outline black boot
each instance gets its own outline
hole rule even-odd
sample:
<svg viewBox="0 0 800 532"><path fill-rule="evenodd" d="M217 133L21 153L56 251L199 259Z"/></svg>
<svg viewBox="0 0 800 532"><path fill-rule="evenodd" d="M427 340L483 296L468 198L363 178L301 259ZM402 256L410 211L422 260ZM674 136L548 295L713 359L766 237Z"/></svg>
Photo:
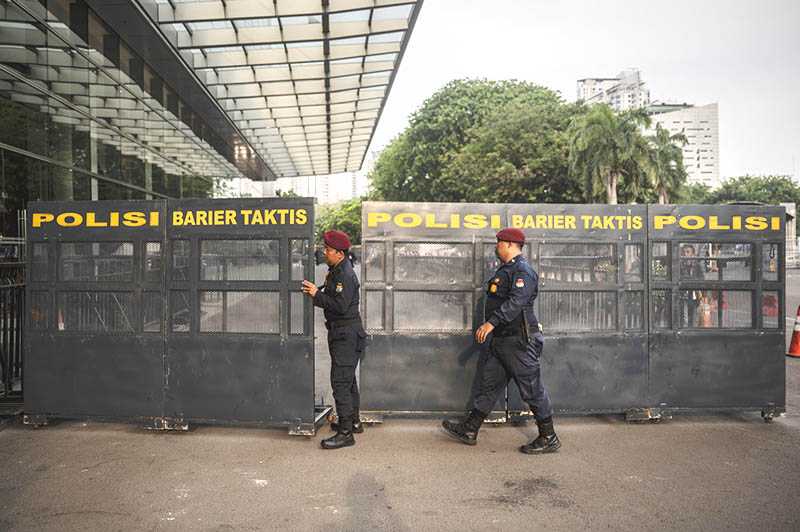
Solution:
<svg viewBox="0 0 800 532"><path fill-rule="evenodd" d="M486 415L474 408L463 422L457 423L447 420L442 421L442 426L446 434L468 445L476 445L478 432L486 416Z"/></svg>
<svg viewBox="0 0 800 532"><path fill-rule="evenodd" d="M554 430L552 417L541 421L537 420L537 425L539 429L539 436L529 443L520 447L520 451L526 454L541 454L555 452L561 447L561 443Z"/></svg>
<svg viewBox="0 0 800 532"><path fill-rule="evenodd" d="M352 432L356 434L360 434L364 432L364 427L360 419L360 414L356 413L353 417L352 428ZM331 422L330 426L332 430L338 432L340 424L337 422Z"/></svg>
<svg viewBox="0 0 800 532"><path fill-rule="evenodd" d="M323 449L336 449L355 445L355 439L353 435L353 425L351 419L344 419L339 425L337 432L334 436L321 440L321 445Z"/></svg>

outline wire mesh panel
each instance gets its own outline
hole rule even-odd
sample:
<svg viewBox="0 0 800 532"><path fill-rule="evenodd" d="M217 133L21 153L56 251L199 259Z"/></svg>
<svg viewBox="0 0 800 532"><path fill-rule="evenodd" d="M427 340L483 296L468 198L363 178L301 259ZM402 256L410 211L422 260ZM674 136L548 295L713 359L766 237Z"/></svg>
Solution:
<svg viewBox="0 0 800 532"><path fill-rule="evenodd" d="M557 244L541 244L539 248L540 278L545 281L549 281L574 284L617 284L617 260L614 244L559 243Z"/></svg>
<svg viewBox="0 0 800 532"><path fill-rule="evenodd" d="M47 329L50 322L51 297L49 292L45 291L31 291L29 303L30 324L32 329L41 330Z"/></svg>
<svg viewBox="0 0 800 532"><path fill-rule="evenodd" d="M730 243L706 242L702 243L680 243L680 274L681 280L698 280L751 281L752 275L751 244L745 243L728 244Z"/></svg>
<svg viewBox="0 0 800 532"><path fill-rule="evenodd" d="M651 269L650 274L653 281L669 281L671 278L671 259L670 246L668 242L653 242L651 248Z"/></svg>
<svg viewBox="0 0 800 532"><path fill-rule="evenodd" d="M189 292L186 290L171 290L169 293L170 317L171 329L173 332L186 333L190 332L192 310L191 309Z"/></svg>
<svg viewBox="0 0 800 532"><path fill-rule="evenodd" d="M385 243L381 242L364 242L363 251L362 255L366 274L366 281L383 281L385 278L386 256L385 249Z"/></svg>
<svg viewBox="0 0 800 532"><path fill-rule="evenodd" d="M280 332L280 317L279 294L275 292L233 291L200 291L200 332L276 334Z"/></svg>
<svg viewBox="0 0 800 532"><path fill-rule="evenodd" d="M625 330L644 330L643 298L644 291L629 291L624 293L624 321L623 326Z"/></svg>
<svg viewBox="0 0 800 532"><path fill-rule="evenodd" d="M163 298L161 292L147 291L142 293L142 310L143 332L161 332L163 320Z"/></svg>
<svg viewBox="0 0 800 532"><path fill-rule="evenodd" d="M59 278L64 281L81 281L124 282L133 280L133 244L129 242L73 242L60 244L59 249Z"/></svg>
<svg viewBox="0 0 800 532"><path fill-rule="evenodd" d="M754 326L753 319L752 292L741 290L722 290L720 294L721 316L721 326L724 328L751 328Z"/></svg>
<svg viewBox="0 0 800 532"><path fill-rule="evenodd" d="M279 240L201 240L201 279L218 281L279 280Z"/></svg>
<svg viewBox="0 0 800 532"><path fill-rule="evenodd" d="M190 276L189 267L190 269L190 243L188 240L180 239L172 240L172 280L183 281L188 281Z"/></svg>
<svg viewBox="0 0 800 532"><path fill-rule="evenodd" d="M772 281L774 282L779 280L779 264L781 264L780 245L776 243L765 243L762 247L762 278L767 281Z"/></svg>
<svg viewBox="0 0 800 532"><path fill-rule="evenodd" d="M394 293L394 329L398 331L467 331L471 329L472 323L472 294L464 292L436 292L402 291Z"/></svg>
<svg viewBox="0 0 800 532"><path fill-rule="evenodd" d="M366 330L372 330L379 331L385 329L384 312L384 292L379 290L366 290L365 324Z"/></svg>
<svg viewBox="0 0 800 532"><path fill-rule="evenodd" d="M617 292L561 291L549 291L540 293L540 315L546 331L608 331L617 329Z"/></svg>
<svg viewBox="0 0 800 532"><path fill-rule="evenodd" d="M624 281L628 283L639 283L643 281L643 269L642 244L626 244L624 247Z"/></svg>
<svg viewBox="0 0 800 532"><path fill-rule="evenodd" d="M394 280L420 282L428 284L453 284L458 282L471 281L473 264L473 249L472 244L403 242L394 244Z"/></svg>
<svg viewBox="0 0 800 532"><path fill-rule="evenodd" d="M762 294L761 308L763 323L763 327L766 329L778 329L779 327L780 308L779 293L778 291L763 291Z"/></svg>
<svg viewBox="0 0 800 532"><path fill-rule="evenodd" d="M58 292L57 301L58 329L64 331L114 333L134 333L134 298L131 292L72 291Z"/></svg>
<svg viewBox="0 0 800 532"><path fill-rule="evenodd" d="M29 272L29 280L36 282L44 282L48 280L49 260L49 245L46 243L34 243L32 246L32 252L33 258Z"/></svg>
<svg viewBox="0 0 800 532"><path fill-rule="evenodd" d="M306 239L290 239L289 245L291 280L296 281L301 281L304 279L307 266L310 259L310 250L309 241Z"/></svg>
<svg viewBox="0 0 800 532"><path fill-rule="evenodd" d="M162 247L161 242L145 242L145 255L144 278L145 282L160 282L162 273L163 262L162 261Z"/></svg>
<svg viewBox="0 0 800 532"><path fill-rule="evenodd" d="M290 299L289 331L291 335L302 335L306 334L305 319L308 302L308 298L301 292L290 292Z"/></svg>
<svg viewBox="0 0 800 532"><path fill-rule="evenodd" d="M655 329L671 329L672 325L672 307L671 292L668 290L651 290L652 319L652 324Z"/></svg>
<svg viewBox="0 0 800 532"><path fill-rule="evenodd" d="M681 323L680 328L715 328L719 327L719 318L718 314L719 302L719 292L716 290L681 290L679 295Z"/></svg>

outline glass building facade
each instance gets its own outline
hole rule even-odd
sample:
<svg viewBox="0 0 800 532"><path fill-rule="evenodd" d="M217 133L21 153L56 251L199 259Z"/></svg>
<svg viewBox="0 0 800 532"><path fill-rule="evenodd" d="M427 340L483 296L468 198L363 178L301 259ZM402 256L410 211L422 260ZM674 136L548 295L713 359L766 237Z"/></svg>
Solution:
<svg viewBox="0 0 800 532"><path fill-rule="evenodd" d="M82 0L0 1L0 236L19 237L20 214L29 200L55 200L140 199L164 197L209 197L221 179L243 176L223 154L230 151L210 127Z"/></svg>
<svg viewBox="0 0 800 532"><path fill-rule="evenodd" d="M20 214L30 200L88 200L218 196L223 180L243 177L260 180L355 171L361 167L421 4L414 0L362 0L238 2L215 0L0 0L0 238L19 237Z"/></svg>

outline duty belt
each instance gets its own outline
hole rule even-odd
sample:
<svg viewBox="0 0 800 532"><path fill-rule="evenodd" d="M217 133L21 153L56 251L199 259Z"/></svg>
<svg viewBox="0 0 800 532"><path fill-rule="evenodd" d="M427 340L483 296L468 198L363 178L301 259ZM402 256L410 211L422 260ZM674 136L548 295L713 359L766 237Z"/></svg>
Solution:
<svg viewBox="0 0 800 532"><path fill-rule="evenodd" d="M344 327L357 324L361 324L361 318L360 317L356 318L344 320L340 320L330 321L325 322L325 325L328 330Z"/></svg>
<svg viewBox="0 0 800 532"><path fill-rule="evenodd" d="M532 337L535 333L539 332L538 328L534 329L529 329L528 335L525 335L524 331L520 328L511 327L507 327L502 329L495 329L492 333L495 338L499 338L517 336L528 336Z"/></svg>

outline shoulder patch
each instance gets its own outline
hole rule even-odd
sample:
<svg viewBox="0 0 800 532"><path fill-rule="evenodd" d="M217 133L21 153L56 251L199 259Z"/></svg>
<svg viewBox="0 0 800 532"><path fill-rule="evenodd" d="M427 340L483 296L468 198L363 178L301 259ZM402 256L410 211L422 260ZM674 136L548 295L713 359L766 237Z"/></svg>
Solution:
<svg viewBox="0 0 800 532"><path fill-rule="evenodd" d="M336 283L336 287L335 289L337 293L341 293L343 290L343 284L341 283Z"/></svg>
<svg viewBox="0 0 800 532"><path fill-rule="evenodd" d="M519 277L515 282L515 286L518 288L523 288L525 285L524 279L521 277Z"/></svg>

